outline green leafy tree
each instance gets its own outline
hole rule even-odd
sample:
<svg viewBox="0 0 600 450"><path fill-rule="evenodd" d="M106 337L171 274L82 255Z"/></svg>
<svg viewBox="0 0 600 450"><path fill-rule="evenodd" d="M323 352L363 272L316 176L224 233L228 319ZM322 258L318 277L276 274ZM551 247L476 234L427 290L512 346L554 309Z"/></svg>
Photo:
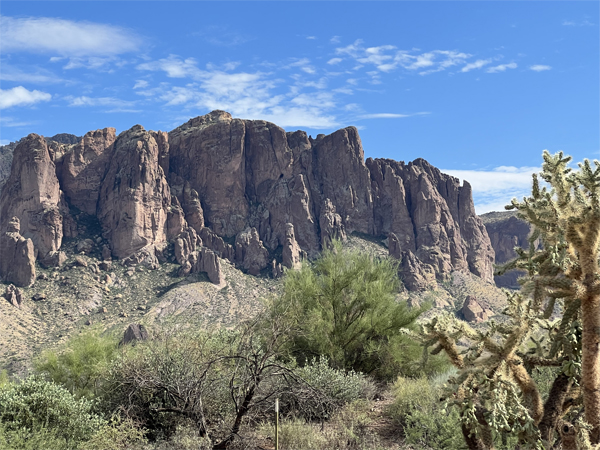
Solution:
<svg viewBox="0 0 600 450"><path fill-rule="evenodd" d="M63 386L77 397L86 397L90 399L94 398L98 390L98 386L104 376L110 362L117 356L118 340L112 335L102 335L98 332L87 332L79 335L68 341L64 349L59 351L53 350L45 351L35 363L35 369L37 373Z"/></svg>
<svg viewBox="0 0 600 450"><path fill-rule="evenodd" d="M540 187L538 177L534 174L532 195L521 202L514 199L508 209L516 209L521 217L529 222L533 229L528 250L516 249L519 257L501 269L500 273L515 268L525 270L528 274L520 280L522 290L508 295L507 322L499 323L491 322L485 331L474 330L465 323L450 317L439 317L424 325L421 337L428 344L433 346L433 353L445 351L454 365L460 369L458 376L451 379L447 401L459 408L465 440L470 449L491 449L514 437L521 448L553 448L561 443L564 450L597 448L600 441L600 273L598 264L600 247L600 162L594 161L595 169L586 159L576 172L567 167L571 158L544 152L541 178L550 186ZM555 376L547 397L542 396L533 375L539 367L554 367ZM465 351L459 351L456 343L460 339L471 342ZM540 238L544 247L540 250L534 243Z"/></svg>
<svg viewBox="0 0 600 450"><path fill-rule="evenodd" d="M288 324L288 351L301 365L316 357L326 356L333 367L370 374L383 378L392 379L402 372L413 374L422 369L420 363L422 348L400 330L413 327L418 316L423 312L422 308L410 308L407 304L396 300L399 286L397 267L393 261L387 258L376 258L371 255L345 249L339 241L334 241L330 249L326 249L318 259L311 263L304 263L300 270L287 272L282 296L273 300L270 308L272 317L282 317ZM431 370L440 361L432 360L429 365Z"/></svg>

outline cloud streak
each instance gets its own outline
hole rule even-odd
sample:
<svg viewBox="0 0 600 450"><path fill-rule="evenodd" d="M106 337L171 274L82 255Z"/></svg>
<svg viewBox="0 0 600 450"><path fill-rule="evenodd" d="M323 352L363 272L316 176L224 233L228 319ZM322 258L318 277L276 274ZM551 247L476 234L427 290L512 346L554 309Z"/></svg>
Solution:
<svg viewBox="0 0 600 450"><path fill-rule="evenodd" d="M36 90L30 91L22 86L18 86L11 89L3 90L0 89L0 109L4 109L17 106L29 106L41 102L48 101L52 98L51 94Z"/></svg>
<svg viewBox="0 0 600 450"><path fill-rule="evenodd" d="M512 62L511 63L498 65L498 66L491 67L486 70L486 73L495 73L504 72L508 69L515 69L519 66L516 63Z"/></svg>
<svg viewBox="0 0 600 450"><path fill-rule="evenodd" d="M533 65L529 67L530 70L538 72L544 71L551 70L552 67L548 65Z"/></svg>
<svg viewBox="0 0 600 450"><path fill-rule="evenodd" d="M408 114L386 113L381 113L365 114L358 117L360 119L391 119L404 118L421 115L427 115L431 113L427 112L419 112L417 113Z"/></svg>
<svg viewBox="0 0 600 450"><path fill-rule="evenodd" d="M109 56L137 51L142 46L142 39L134 33L121 27L84 21L74 21L55 18L38 17L15 18L2 15L0 19L0 25L2 29L2 41L3 53L20 52L20 51L58 55L68 57Z"/></svg>

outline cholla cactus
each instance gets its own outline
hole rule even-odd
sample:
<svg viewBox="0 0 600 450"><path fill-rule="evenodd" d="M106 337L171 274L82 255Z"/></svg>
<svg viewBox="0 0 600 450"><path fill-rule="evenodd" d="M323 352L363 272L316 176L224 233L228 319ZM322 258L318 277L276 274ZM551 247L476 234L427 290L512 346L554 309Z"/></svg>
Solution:
<svg viewBox="0 0 600 450"><path fill-rule="evenodd" d="M540 188L538 177L534 174L532 195L521 202L514 199L508 209L516 209L521 217L529 222L533 229L528 250L516 249L518 258L499 269L498 274L515 268L527 271L527 275L520 280L521 290L517 293L508 293L507 323L491 322L485 331L478 331L453 317L445 316L436 318L422 326L420 340L435 353L445 351L454 365L461 371L449 381L446 403L460 408L464 435L468 448L481 450L494 448L494 437L514 440L519 448L550 449L559 439L564 449L586 449L599 448L600 438L600 284L599 261L600 235L600 163L594 160L595 170L587 159L573 172L567 166L571 158L544 152L544 163L540 177L550 185ZM534 369L543 366L553 366L559 369L545 404L531 375ZM470 343L462 352L456 344L459 339ZM535 244L539 238L543 243L541 250ZM560 311L559 317L552 320L555 311Z"/></svg>

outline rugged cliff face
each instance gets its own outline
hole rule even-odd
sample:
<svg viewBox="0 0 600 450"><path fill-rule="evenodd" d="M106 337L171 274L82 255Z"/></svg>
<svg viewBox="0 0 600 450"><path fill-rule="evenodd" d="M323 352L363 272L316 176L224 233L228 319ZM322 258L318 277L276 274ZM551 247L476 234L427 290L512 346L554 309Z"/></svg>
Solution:
<svg viewBox="0 0 600 450"><path fill-rule="evenodd" d="M420 158L410 163L365 158L357 129L350 127L313 139L302 131L288 132L267 121L234 119L226 112L216 111L192 120L168 133L147 131L138 125L116 137L112 128L90 132L75 144L47 142L43 137L31 134L16 147L10 177L0 196L0 233L5 231L12 216L20 219L22 237L32 239L37 257L48 259L60 250L63 235L74 236L81 212L99 218L108 247L104 256L154 265L162 258L162 250L170 242L175 245L175 253L183 272L207 271L215 283L222 283L217 255L256 275L270 268L278 274L282 264L293 268L302 257L314 257L334 237L344 238L350 232L393 237L390 253L402 261L407 287L421 290L433 280L446 280L452 271L471 272L491 283L494 253L484 225L474 212L470 186L441 172Z"/></svg>

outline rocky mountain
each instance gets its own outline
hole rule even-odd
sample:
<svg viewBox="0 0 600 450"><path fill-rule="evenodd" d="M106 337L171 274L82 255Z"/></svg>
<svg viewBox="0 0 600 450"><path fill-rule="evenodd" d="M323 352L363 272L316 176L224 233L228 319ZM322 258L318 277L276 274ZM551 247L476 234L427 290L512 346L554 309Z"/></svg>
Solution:
<svg viewBox="0 0 600 450"><path fill-rule="evenodd" d="M10 175L0 195L0 233L4 242L23 242L20 248L34 251L2 252L1 280L22 285L32 277L30 273L35 260L44 267L58 267L66 260L62 240L77 237L86 227L99 226L102 235L88 246L96 247L102 260L118 259L124 265L141 265L154 270L169 258L179 263L179 275L205 271L214 284L223 284L221 264L224 259L252 275L267 274L277 276L287 267L295 267L302 257L314 258L334 236L343 239L351 233L388 238L390 254L400 260L406 287L421 291L434 282L448 280L452 272L469 272L493 283L494 252L484 224L475 213L470 185L441 172L422 159L407 163L384 159L365 159L358 131L353 126L313 138L302 131L288 132L267 121L236 119L224 111L217 111L192 119L169 133L149 131L138 125L116 136L114 128L91 131L81 138L52 140L32 133L15 146Z"/></svg>
<svg viewBox="0 0 600 450"><path fill-rule="evenodd" d="M495 265L501 265L513 259L517 256L514 250L514 247L529 248L529 237L531 233L531 228L529 224L518 217L516 211L507 211L503 212L492 212L484 214L480 216L485 226L493 248L495 252ZM517 280L522 275L521 271L513 270L501 276L495 276L494 279L497 286L513 289L518 289L519 287Z"/></svg>

